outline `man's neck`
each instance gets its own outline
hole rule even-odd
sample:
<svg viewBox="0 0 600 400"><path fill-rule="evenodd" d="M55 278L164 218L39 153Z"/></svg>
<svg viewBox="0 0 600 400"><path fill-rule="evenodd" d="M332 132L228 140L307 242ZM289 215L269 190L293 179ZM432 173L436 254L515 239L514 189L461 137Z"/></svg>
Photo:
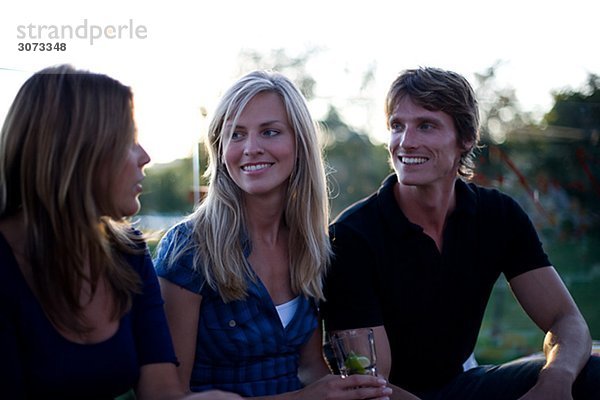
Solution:
<svg viewBox="0 0 600 400"><path fill-rule="evenodd" d="M398 205L406 217L413 223L421 226L424 230L436 243L440 252L442 247L443 232L445 227L447 218L455 208L456 204L455 185L455 180L444 185L414 186L403 185L399 182L395 184L394 191L395 199Z"/></svg>

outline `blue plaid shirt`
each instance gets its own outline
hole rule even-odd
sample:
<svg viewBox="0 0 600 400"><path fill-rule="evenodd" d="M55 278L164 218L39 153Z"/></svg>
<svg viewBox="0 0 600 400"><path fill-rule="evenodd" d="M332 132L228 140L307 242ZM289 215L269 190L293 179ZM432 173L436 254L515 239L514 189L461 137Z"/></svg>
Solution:
<svg viewBox="0 0 600 400"><path fill-rule="evenodd" d="M224 303L218 293L205 284L203 274L193 268L193 251L188 252L172 265L167 265L169 254L191 239L191 226L183 222L169 231L161 241L155 263L158 275L184 288L202 296L195 357L190 384L192 391L202 391L210 389L217 389L235 392L246 397L272 395L300 389L302 385L298 377L299 353L314 332L318 324L316 302L301 296L295 315L284 329L270 295L258 277L255 283L249 280L248 296L246 300ZM243 243L246 258L250 252L250 243L247 239Z"/></svg>

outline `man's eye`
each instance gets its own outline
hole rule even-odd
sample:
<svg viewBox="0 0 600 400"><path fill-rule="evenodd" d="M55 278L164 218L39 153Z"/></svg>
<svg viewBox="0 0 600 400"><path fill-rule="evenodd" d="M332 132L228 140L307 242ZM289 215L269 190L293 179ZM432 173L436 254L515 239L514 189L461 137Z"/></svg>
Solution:
<svg viewBox="0 0 600 400"><path fill-rule="evenodd" d="M403 129L403 125L399 123L395 122L390 125L391 130L394 131L401 131Z"/></svg>

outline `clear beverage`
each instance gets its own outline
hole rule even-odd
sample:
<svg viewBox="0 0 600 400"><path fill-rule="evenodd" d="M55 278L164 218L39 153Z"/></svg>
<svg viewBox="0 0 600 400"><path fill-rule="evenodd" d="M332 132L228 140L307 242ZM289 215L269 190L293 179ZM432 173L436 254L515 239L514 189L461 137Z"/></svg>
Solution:
<svg viewBox="0 0 600 400"><path fill-rule="evenodd" d="M337 332L332 335L330 340L336 361L342 377L346 377L355 374L367 374L375 376L377 375L375 346L373 330L369 328L357 329Z"/></svg>

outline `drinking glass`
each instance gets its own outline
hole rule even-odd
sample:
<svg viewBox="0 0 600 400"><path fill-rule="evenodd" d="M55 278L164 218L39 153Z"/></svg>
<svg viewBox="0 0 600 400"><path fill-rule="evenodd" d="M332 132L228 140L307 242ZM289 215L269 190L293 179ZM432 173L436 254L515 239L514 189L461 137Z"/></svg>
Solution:
<svg viewBox="0 0 600 400"><path fill-rule="evenodd" d="M350 375L357 374L365 374L377 376L376 363L376 354L373 330L370 327L336 332L331 335L330 341L333 351L341 376L345 378Z"/></svg>

